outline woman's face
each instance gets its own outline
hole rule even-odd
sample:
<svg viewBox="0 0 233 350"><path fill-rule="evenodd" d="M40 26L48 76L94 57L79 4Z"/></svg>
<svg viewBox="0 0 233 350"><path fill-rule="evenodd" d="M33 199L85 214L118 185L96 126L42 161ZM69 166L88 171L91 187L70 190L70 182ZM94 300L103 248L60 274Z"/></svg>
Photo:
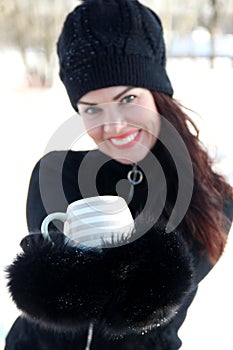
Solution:
<svg viewBox="0 0 233 350"><path fill-rule="evenodd" d="M114 159L122 163L127 164L136 163L145 158L148 153L155 144L160 130L160 118L152 95L149 90L142 88L119 86L100 89L88 92L78 101L77 105L80 114L83 118L84 124L88 134L94 141L102 152Z"/></svg>

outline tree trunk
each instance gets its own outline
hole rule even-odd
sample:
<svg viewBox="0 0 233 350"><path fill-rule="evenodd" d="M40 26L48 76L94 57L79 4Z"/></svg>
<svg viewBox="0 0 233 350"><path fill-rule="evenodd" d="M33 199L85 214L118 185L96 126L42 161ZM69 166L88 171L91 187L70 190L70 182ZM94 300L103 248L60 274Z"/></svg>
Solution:
<svg viewBox="0 0 233 350"><path fill-rule="evenodd" d="M209 26L210 38L210 67L213 68L214 68L214 60L216 56L216 50L215 39L217 26L218 16L218 5L217 0L210 0L211 7L212 13L210 22Z"/></svg>

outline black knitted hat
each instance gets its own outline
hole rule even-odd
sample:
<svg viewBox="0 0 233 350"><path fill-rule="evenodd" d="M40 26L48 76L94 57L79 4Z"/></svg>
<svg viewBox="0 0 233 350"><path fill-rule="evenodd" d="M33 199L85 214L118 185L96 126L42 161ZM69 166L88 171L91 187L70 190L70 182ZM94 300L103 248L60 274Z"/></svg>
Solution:
<svg viewBox="0 0 233 350"><path fill-rule="evenodd" d="M66 18L57 46L60 68L60 77L66 88L73 107L77 110L76 102L85 94L90 91L102 88L119 85L141 87L165 93L172 96L173 90L165 69L166 59L165 47L161 22L156 14L136 0L86 0L83 4L75 8Z"/></svg>

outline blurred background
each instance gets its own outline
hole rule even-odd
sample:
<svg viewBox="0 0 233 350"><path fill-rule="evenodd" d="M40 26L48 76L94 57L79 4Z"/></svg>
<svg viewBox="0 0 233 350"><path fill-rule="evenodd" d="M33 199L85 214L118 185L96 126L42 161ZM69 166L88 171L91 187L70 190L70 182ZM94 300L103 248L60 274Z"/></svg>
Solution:
<svg viewBox="0 0 233 350"><path fill-rule="evenodd" d="M80 3L78 1L50 0L0 0L0 74L1 158L1 182L2 212L1 219L3 240L0 249L0 349L4 349L4 339L13 322L19 313L7 293L4 268L10 264L20 250L19 243L27 233L25 209L28 186L32 169L37 161L44 153L48 143L54 133L66 120L74 115L64 88L58 78L58 66L56 54L56 41L67 13ZM233 78L233 0L145 0L141 2L152 8L162 19L167 47L167 69L175 91L175 98L193 111L188 112L200 128L200 136L215 161L215 168L224 175L233 186L233 143L232 130L233 110L232 106L233 94L232 84ZM187 318L179 333L183 341L182 350L228 350L233 348L231 315L233 310L233 286L231 282L233 259L232 249L233 245L231 233L224 255L205 280L201 282L198 295L189 310ZM74 149L87 149L94 146L87 137L86 138L74 145Z"/></svg>

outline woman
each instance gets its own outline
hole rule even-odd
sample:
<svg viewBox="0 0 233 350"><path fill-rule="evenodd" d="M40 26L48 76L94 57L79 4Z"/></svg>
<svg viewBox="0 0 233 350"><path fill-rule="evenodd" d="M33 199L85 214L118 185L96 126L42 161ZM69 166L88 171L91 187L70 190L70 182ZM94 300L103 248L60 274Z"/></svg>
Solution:
<svg viewBox="0 0 233 350"><path fill-rule="evenodd" d="M62 151L49 153L36 165L32 174L27 203L28 228L31 233L21 243L24 252L9 269L9 287L16 304L25 313L14 324L6 340L6 350L27 349L137 349L176 350L182 345L177 333L185 318L187 310L196 293L198 285L222 255L233 215L232 190L222 177L212 171L211 161L198 138L198 129L172 98L173 90L165 69L165 50L161 24L157 15L137 1L115 0L87 0L67 17L58 44L58 53L60 65L60 76L66 88L73 107L82 117L87 131L99 148L89 152ZM58 223L53 223L50 228L51 241L47 241L40 233L41 223L48 213L65 210L68 204L84 197L91 197L97 195L121 195L127 202L136 223L137 239L120 242L119 246L89 249L69 244L62 233ZM167 229L170 222L172 229Z"/></svg>

